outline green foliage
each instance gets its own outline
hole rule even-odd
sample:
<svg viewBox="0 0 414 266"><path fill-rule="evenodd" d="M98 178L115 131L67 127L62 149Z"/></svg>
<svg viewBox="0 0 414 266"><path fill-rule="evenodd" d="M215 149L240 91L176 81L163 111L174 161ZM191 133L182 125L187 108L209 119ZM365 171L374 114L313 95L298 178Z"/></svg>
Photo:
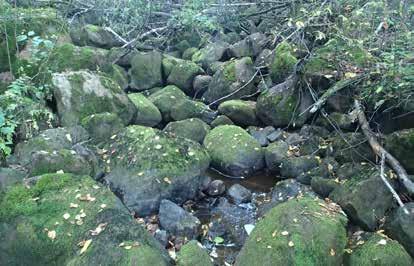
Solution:
<svg viewBox="0 0 414 266"><path fill-rule="evenodd" d="M170 21L175 25L179 25L184 31L205 32L209 32L221 28L215 17L210 14L207 15L203 10L207 8L212 1L189 0L185 2L184 6L181 10L177 10L174 14L174 18Z"/></svg>
<svg viewBox="0 0 414 266"><path fill-rule="evenodd" d="M30 126L34 129L38 128L37 122L39 118L44 119L50 123L53 118L53 114L44 107L44 101L50 94L46 86L35 86L28 77L23 76L12 83L5 92L6 93L0 95L0 156L7 156L11 153L11 149L15 132L18 126L28 120L33 122Z"/></svg>

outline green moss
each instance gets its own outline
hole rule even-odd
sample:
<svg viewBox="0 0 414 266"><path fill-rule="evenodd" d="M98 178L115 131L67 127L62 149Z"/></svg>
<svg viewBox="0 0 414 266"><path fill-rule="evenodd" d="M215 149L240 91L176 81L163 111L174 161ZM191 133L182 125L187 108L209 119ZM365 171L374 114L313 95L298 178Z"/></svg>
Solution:
<svg viewBox="0 0 414 266"><path fill-rule="evenodd" d="M292 73L294 66L298 61L294 54L293 48L290 44L286 42L281 42L276 48L275 52L275 56L270 69L271 75L273 82L282 82L286 77Z"/></svg>
<svg viewBox="0 0 414 266"><path fill-rule="evenodd" d="M414 264L414 262L410 256L404 248L398 242L387 237L377 234L373 234L361 245L359 245L355 248L350 256L348 266L367 266L371 265L380 266L409 266Z"/></svg>
<svg viewBox="0 0 414 266"><path fill-rule="evenodd" d="M255 228L250 235L238 257L236 264L237 266L250 265L301 265L305 266L314 265L342 265L342 257L347 241L345 226L348 220L338 210L318 199L307 197L302 198L290 200L271 209L262 220L257 223Z"/></svg>
<svg viewBox="0 0 414 266"><path fill-rule="evenodd" d="M221 114L225 115L231 119L234 123L238 125L245 126L257 125L258 121L256 117L256 108L255 103L250 101L236 100L230 100L224 102L220 104L218 110Z"/></svg>
<svg viewBox="0 0 414 266"><path fill-rule="evenodd" d="M192 60L193 55L199 51L198 49L194 47L191 47L187 49L183 52L182 57L185 60Z"/></svg>
<svg viewBox="0 0 414 266"><path fill-rule="evenodd" d="M403 165L409 173L414 173L414 129L407 129L405 130L397 131L391 134L386 137L385 145L387 150L391 152Z"/></svg>
<svg viewBox="0 0 414 266"><path fill-rule="evenodd" d="M183 246L178 254L177 259L177 266L211 266L213 265L207 252L200 247L197 241L194 240L189 242Z"/></svg>
<svg viewBox="0 0 414 266"><path fill-rule="evenodd" d="M161 113L164 121L171 121L171 117L172 113L171 113L173 106L188 98L183 91L181 91L178 87L173 85L169 85L158 91L150 95L148 98L159 110Z"/></svg>
<svg viewBox="0 0 414 266"><path fill-rule="evenodd" d="M235 67L236 65L236 61L228 61L230 62L226 62L223 67L223 71L225 79L230 82L235 82L236 80L236 71Z"/></svg>

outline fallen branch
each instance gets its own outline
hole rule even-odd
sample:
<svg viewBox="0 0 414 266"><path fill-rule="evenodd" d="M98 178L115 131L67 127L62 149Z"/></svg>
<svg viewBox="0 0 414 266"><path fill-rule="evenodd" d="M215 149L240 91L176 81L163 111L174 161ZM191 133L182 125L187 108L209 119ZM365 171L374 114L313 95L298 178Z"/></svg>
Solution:
<svg viewBox="0 0 414 266"><path fill-rule="evenodd" d="M113 35L119 40L125 44L129 42L127 41L112 29L113 28L108 27L104 27L105 30L109 32Z"/></svg>
<svg viewBox="0 0 414 266"><path fill-rule="evenodd" d="M400 181L405 188L411 196L414 196L414 183L409 179L406 171L396 158L387 151L379 144L371 130L370 130L368 122L362 109L359 100L355 99L354 105L358 118L362 130L375 154L380 157L385 156L386 160L391 167L396 173Z"/></svg>
<svg viewBox="0 0 414 266"><path fill-rule="evenodd" d="M358 75L352 78L340 80L341 81L337 82L324 93L312 106L312 107L309 112L314 113L318 111L326 102L331 96L335 94L339 91L347 87L352 84L357 83L362 80L364 76L362 75Z"/></svg>

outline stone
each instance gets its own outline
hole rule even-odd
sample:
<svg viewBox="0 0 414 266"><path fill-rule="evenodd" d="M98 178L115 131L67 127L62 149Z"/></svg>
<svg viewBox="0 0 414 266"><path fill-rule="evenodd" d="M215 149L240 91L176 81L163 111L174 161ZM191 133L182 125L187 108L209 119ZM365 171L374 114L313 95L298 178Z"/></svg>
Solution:
<svg viewBox="0 0 414 266"><path fill-rule="evenodd" d="M318 161L316 157L314 156L301 156L299 157L290 157L283 161L280 171L282 178L295 178L299 176L303 173L308 171L318 166Z"/></svg>
<svg viewBox="0 0 414 266"><path fill-rule="evenodd" d="M235 43L229 47L229 52L232 57L240 58L245 57L253 57L251 58L258 56L259 54L264 48L268 42L268 40L264 34L260 33L255 33L251 35L240 41Z"/></svg>
<svg viewBox="0 0 414 266"><path fill-rule="evenodd" d="M252 101L233 100L229 100L221 103L218 108L219 113L228 117L237 125L242 126L251 126L258 125L259 122L256 116L256 103Z"/></svg>
<svg viewBox="0 0 414 266"><path fill-rule="evenodd" d="M134 89L138 91L143 91L155 87L163 85L162 72L162 54L157 51L153 51L145 53L138 53L132 58L131 63L131 67L130 72L131 82L130 86Z"/></svg>
<svg viewBox="0 0 414 266"><path fill-rule="evenodd" d="M232 95L228 97L225 100L238 99L242 96L253 94L256 90L253 85L252 78L254 77L255 73L252 60L248 56L240 59L228 61L223 64L220 68L220 71L215 72L212 80L209 85L208 90L202 95L202 100L208 103L211 103L225 96ZM238 89L243 86L242 90Z"/></svg>
<svg viewBox="0 0 414 266"><path fill-rule="evenodd" d="M201 102L188 99L179 102L174 105L171 109L171 118L176 121L183 120L190 118L198 118L207 123L211 123L217 116L217 112L210 109L210 107Z"/></svg>
<svg viewBox="0 0 414 266"><path fill-rule="evenodd" d="M340 136L334 132L332 137L328 138L331 146L329 149L332 151L332 155L335 159L337 161L342 164L348 162L356 162L375 161L375 156L370 145L366 141L365 136L361 133L352 133L342 133Z"/></svg>
<svg viewBox="0 0 414 266"><path fill-rule="evenodd" d="M192 56L199 51L199 49L195 47L191 47L189 48L188 48L184 51L182 55L182 59L187 60L192 60Z"/></svg>
<svg viewBox="0 0 414 266"><path fill-rule="evenodd" d="M141 93L132 93L127 95L131 101L135 106L137 110L133 120L133 124L147 126L152 127L158 125L162 121L162 117L161 113L155 105Z"/></svg>
<svg viewBox="0 0 414 266"><path fill-rule="evenodd" d="M173 134L175 136L184 137L182 138L190 139L197 142L202 143L205 137L208 133L210 131L210 127L206 123L201 120L197 118L192 118L174 122L169 122L163 131Z"/></svg>
<svg viewBox="0 0 414 266"><path fill-rule="evenodd" d="M82 127L87 130L91 139L93 143L98 143L103 142L107 140L114 135L124 127L123 121L115 114L107 112L101 113L93 114L82 119L81 123Z"/></svg>
<svg viewBox="0 0 414 266"><path fill-rule="evenodd" d="M385 149L393 155L403 166L408 172L414 174L414 129L406 129L404 130L396 131L391 134L387 135L385 141Z"/></svg>
<svg viewBox="0 0 414 266"><path fill-rule="evenodd" d="M56 73L52 75L53 95L57 104L57 111L61 124L66 127L80 124L83 119L91 115L101 113L108 112L116 114L121 119L124 124L129 124L133 117L136 111L135 107L120 87L115 82L108 78L88 71L79 71L77 72L72 72Z"/></svg>
<svg viewBox="0 0 414 266"><path fill-rule="evenodd" d="M269 141L268 136L275 132L276 131L273 127L269 126L264 128L254 127L255 126L251 126L247 128L247 130L251 136L255 138L261 145L263 147L268 145L269 143Z"/></svg>
<svg viewBox="0 0 414 266"><path fill-rule="evenodd" d="M187 239L193 239L198 236L201 225L200 221L195 217L173 202L168 200L162 200L160 204L159 215L159 220L161 227L171 234L176 236L180 236L187 237Z"/></svg>
<svg viewBox="0 0 414 266"><path fill-rule="evenodd" d="M231 119L224 115L219 115L211 122L210 126L213 128L223 125L234 125L233 121L231 121Z"/></svg>
<svg viewBox="0 0 414 266"><path fill-rule="evenodd" d="M282 140L280 140L270 144L269 146L264 149L265 153L265 160L267 169L272 172L276 173L280 172L281 167L282 163L286 160L288 156L289 146L287 143Z"/></svg>
<svg viewBox="0 0 414 266"><path fill-rule="evenodd" d="M333 203L326 203L316 198L308 197L303 197L298 199L290 200L275 207L268 212L264 218L257 223L242 249L237 257L235 265L239 266L250 265L342 265L342 260L343 254L347 241L346 229L347 219L341 212L340 208ZM330 254L331 249L335 252Z"/></svg>
<svg viewBox="0 0 414 266"><path fill-rule="evenodd" d="M295 57L293 48L290 44L286 42L281 42L276 48L274 54L274 58L272 63L270 67L270 74L273 82L277 84L282 82L293 72L295 64L298 62L298 59Z"/></svg>
<svg viewBox="0 0 414 266"><path fill-rule="evenodd" d="M343 113L333 112L329 114L328 113L329 121L325 117L321 116L319 116L316 122L316 124L325 128L331 131L335 130L331 123L333 123L337 129L338 128L339 128L345 131L354 131L357 123L356 118L349 114Z"/></svg>
<svg viewBox="0 0 414 266"><path fill-rule="evenodd" d="M247 176L263 168L264 164L264 153L259 143L240 127L231 125L223 125L225 126L220 126L213 129L208 133L204 141L204 145L207 149L212 159L212 166L223 173L235 176Z"/></svg>
<svg viewBox="0 0 414 266"><path fill-rule="evenodd" d="M383 266L394 265L409 266L414 264L413 260L404 248L398 242L387 237L386 236L374 233L367 237L362 245L357 245L352 248L352 252L349 257L349 261L347 265L353 266L366 265L374 265Z"/></svg>
<svg viewBox="0 0 414 266"><path fill-rule="evenodd" d="M148 98L158 109L161 113L163 121L168 122L172 121L172 109L175 105L188 98L183 91L182 91L177 87L173 85L169 85L157 91L149 96Z"/></svg>
<svg viewBox="0 0 414 266"><path fill-rule="evenodd" d="M187 94L190 95L194 95L195 93L193 86L193 82L196 76L204 73L203 69L192 61L184 60L172 57L164 57L163 61L163 68L165 77L168 84L177 86Z"/></svg>
<svg viewBox="0 0 414 266"><path fill-rule="evenodd" d="M335 189L331 192L330 197L333 201L337 202L349 216L350 220L357 224L366 230L375 231L386 214L393 206L393 198L391 193L379 176L379 172L374 168L358 173Z"/></svg>
<svg viewBox="0 0 414 266"><path fill-rule="evenodd" d="M71 38L73 43L78 46L91 46L108 49L115 47L123 46L121 45L125 44L111 32L105 28L94 25L88 24L81 27L82 28L73 27L70 31Z"/></svg>
<svg viewBox="0 0 414 266"><path fill-rule="evenodd" d="M54 173L40 176L34 180L29 187L22 184L15 186L0 199L0 219L2 223L0 231L3 240L0 244L0 255L2 262L8 265L49 265L51 261L63 265L125 265L133 261L141 265L170 265L171 261L167 253L155 239L147 232L145 228L138 224L116 196L109 189L87 176L77 176L69 174L58 174ZM88 246L84 247L84 252L79 244L87 245L86 239L91 241ZM77 204L78 208L70 208L71 204Z"/></svg>
<svg viewBox="0 0 414 266"><path fill-rule="evenodd" d="M414 225L414 203L411 202L404 205L408 211L407 215L404 210L400 207L392 212L390 216L386 221L385 227L386 231L392 238L397 240L398 242L402 244L412 257L414 257L414 229L413 231Z"/></svg>
<svg viewBox="0 0 414 266"><path fill-rule="evenodd" d="M180 251L177 255L177 266L213 266L213 263L211 261L210 257L207 252L201 245L198 241L194 240L192 240L181 247Z"/></svg>
<svg viewBox="0 0 414 266"><path fill-rule="evenodd" d="M7 168L0 167L0 196L2 192L4 192L10 187L16 184L21 183L26 176L27 174L23 169Z"/></svg>
<svg viewBox="0 0 414 266"><path fill-rule="evenodd" d="M219 196L223 194L225 192L226 188L225 183L221 180L214 180L210 182L208 186L207 191L206 191L209 196Z"/></svg>
<svg viewBox="0 0 414 266"><path fill-rule="evenodd" d="M208 89L209 85L212 80L212 76L206 75L197 75L194 79L193 83L194 95L196 97L200 96L205 93L206 90Z"/></svg>
<svg viewBox="0 0 414 266"><path fill-rule="evenodd" d="M208 69L211 63L218 61L226 57L227 50L228 48L228 44L223 42L214 42L216 43L211 43L206 46L193 54L192 57L192 61L196 63L201 65L204 69Z"/></svg>
<svg viewBox="0 0 414 266"><path fill-rule="evenodd" d="M163 247L167 247L168 243L168 236L167 231L163 230L161 230L157 229L154 234L154 238L158 240Z"/></svg>
<svg viewBox="0 0 414 266"><path fill-rule="evenodd" d="M252 198L252 194L248 189L244 187L239 184L234 184L228 189L227 194L231 199L234 203L238 204L250 202Z"/></svg>
<svg viewBox="0 0 414 266"><path fill-rule="evenodd" d="M203 180L203 174L209 165L210 159L206 150L196 142L178 137L174 137L159 130L143 126L133 125L125 128L107 142L103 149L111 152L101 155L106 171L104 182L108 184L114 192L122 196L122 200L126 207L141 217L155 213L158 209L161 200L167 199L180 204L195 197Z"/></svg>

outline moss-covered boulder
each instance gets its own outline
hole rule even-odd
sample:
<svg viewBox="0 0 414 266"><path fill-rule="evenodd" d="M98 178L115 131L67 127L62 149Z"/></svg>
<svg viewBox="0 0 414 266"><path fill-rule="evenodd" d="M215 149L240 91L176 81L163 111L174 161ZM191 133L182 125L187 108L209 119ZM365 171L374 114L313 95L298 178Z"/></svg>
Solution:
<svg viewBox="0 0 414 266"><path fill-rule="evenodd" d="M204 145L207 149L212 159L212 166L224 173L235 176L247 176L263 168L264 164L264 153L260 144L244 130L238 126L228 125L219 126L210 131L204 141Z"/></svg>
<svg viewBox="0 0 414 266"><path fill-rule="evenodd" d="M233 121L231 119L224 115L219 115L211 122L210 126L213 128L223 125L234 125Z"/></svg>
<svg viewBox="0 0 414 266"><path fill-rule="evenodd" d="M137 110L137 112L133 120L133 124L141 125L146 126L150 126L150 127L158 125L161 122L162 118L161 113L155 105L142 94L140 93L132 93L127 95L129 98L135 106Z"/></svg>
<svg viewBox="0 0 414 266"><path fill-rule="evenodd" d="M213 264L206 250L202 248L201 244L197 241L196 240L192 240L181 247L180 251L177 255L177 266L213 266Z"/></svg>
<svg viewBox="0 0 414 266"><path fill-rule="evenodd" d="M231 94L231 96L227 97L226 100L237 99L245 95L249 95L255 92L255 90L253 82L253 78L255 74L254 68L252 60L248 56L240 59L228 61L222 65L218 71L213 75L213 78L209 85L208 90L203 94L202 99L207 102L210 103L223 97ZM240 90L241 86L244 88Z"/></svg>
<svg viewBox="0 0 414 266"><path fill-rule="evenodd" d="M159 110L161 112L162 118L165 122L173 121L172 117L173 113L172 112L172 108L177 104L183 101L188 98L183 91L182 91L177 87L173 85L169 85L158 91L150 95L148 98Z"/></svg>
<svg viewBox="0 0 414 266"><path fill-rule="evenodd" d="M243 247L236 260L236 266L252 265L342 265L342 258L347 241L346 230L347 218L341 212L339 207L332 203L326 203L316 198L306 197L296 198L276 206L270 210L263 219L259 221Z"/></svg>
<svg viewBox="0 0 414 266"><path fill-rule="evenodd" d="M256 116L256 103L252 101L234 100L229 100L231 101L226 101L220 104L218 108L219 113L225 115L231 119L236 125L243 126L253 126L258 125L259 122Z"/></svg>
<svg viewBox="0 0 414 266"><path fill-rule="evenodd" d="M64 43L66 44L59 45L54 48L49 58L47 65L48 69L54 72L61 72L70 70L74 71L83 70L88 70L95 71L99 69L104 69L108 66L107 54L108 52L106 50L97 48L89 47L79 47L74 45L70 43Z"/></svg>
<svg viewBox="0 0 414 266"><path fill-rule="evenodd" d="M347 265L352 266L363 266L367 265L386 266L407 266L414 265L414 261L413 260L401 244L396 241L389 238L384 235L374 233L365 238L363 244L352 246L352 252L349 256L349 260ZM361 239L359 243L362 243Z"/></svg>
<svg viewBox="0 0 414 266"><path fill-rule="evenodd" d="M270 144L269 146L265 148L265 158L266 166L269 171L278 173L279 172L284 161L288 158L289 146L285 141L281 140L280 140Z"/></svg>
<svg viewBox="0 0 414 266"><path fill-rule="evenodd" d="M329 114L329 122L325 117L321 116L316 120L316 124L325 128L331 131L335 130L334 126L341 129L345 131L352 131L355 129L356 123L355 119L352 115L344 113L334 112Z"/></svg>
<svg viewBox="0 0 414 266"><path fill-rule="evenodd" d="M28 140L18 143L15 148L14 154L17 159L19 164L26 165L30 163L31 159L32 153L39 151L45 151L52 152L57 150L66 149L71 149L73 145L88 140L89 136L86 130L81 127L73 127L71 128L55 128L42 131L39 135Z"/></svg>
<svg viewBox="0 0 414 266"><path fill-rule="evenodd" d="M168 199L179 204L195 196L202 181L202 175L209 165L210 159L205 149L196 142L177 137L173 137L168 134L152 128L134 125L126 128L111 139L105 146L106 153L102 154L102 158L105 164L107 173L104 179L116 193L120 194L125 205L132 211L141 216L147 215L156 212L162 199Z"/></svg>
<svg viewBox="0 0 414 266"><path fill-rule="evenodd" d="M0 199L1 197L1 193L6 192L7 188L23 181L27 174L24 170L20 169L10 168L6 168L0 167Z"/></svg>
<svg viewBox="0 0 414 266"><path fill-rule="evenodd" d="M318 167L318 161L316 157L314 156L300 156L298 157L293 157L284 159L282 163L280 173L283 178L296 178L301 175L301 174L309 171L314 168Z"/></svg>
<svg viewBox="0 0 414 266"><path fill-rule="evenodd" d="M82 119L81 123L82 127L87 130L91 139L93 143L99 143L105 141L122 129L125 126L122 120L114 113L105 112L101 113L93 114Z"/></svg>
<svg viewBox="0 0 414 266"><path fill-rule="evenodd" d="M217 113L209 108L210 107L205 104L201 102L188 99L179 102L172 107L171 112L171 118L177 121L186 119L191 118L198 118L202 120L207 123L209 123L216 117Z"/></svg>
<svg viewBox="0 0 414 266"><path fill-rule="evenodd" d="M73 27L70 32L70 35L73 43L78 46L90 46L108 49L115 47L122 46L124 43L111 32L105 28L94 25L88 24L80 28L76 27Z"/></svg>
<svg viewBox="0 0 414 266"><path fill-rule="evenodd" d="M409 173L414 174L414 129L407 129L405 130L397 131L393 133L386 136L385 147L392 155L396 157Z"/></svg>
<svg viewBox="0 0 414 266"><path fill-rule="evenodd" d="M197 142L202 143L210 128L207 124L200 119L196 118L191 118L183 120L174 122L168 123L164 130L164 131L172 134L176 136L179 136L184 138L193 140Z"/></svg>
<svg viewBox="0 0 414 266"><path fill-rule="evenodd" d="M72 126L80 123L85 118L93 114L108 112L116 114L121 119L124 124L129 124L136 112L135 107L120 87L113 80L101 75L86 71L80 71L76 72L69 72L53 74L52 79L54 97L57 103L57 110L60 121L63 126Z"/></svg>
<svg viewBox="0 0 414 266"><path fill-rule="evenodd" d="M273 61L270 67L270 73L273 83L280 83L291 74L293 73L293 69L298 60L295 56L294 49L290 44L286 42L281 42L276 48Z"/></svg>
<svg viewBox="0 0 414 266"><path fill-rule="evenodd" d="M223 42L214 42L216 43L211 43L206 46L193 54L192 57L192 61L200 65L205 69L208 69L213 62L216 62L221 60L225 58L229 46L227 43Z"/></svg>
<svg viewBox="0 0 414 266"><path fill-rule="evenodd" d="M251 35L250 35L244 39L233 44L229 47L229 52L232 57L240 58L245 57L250 57L252 58L258 56L259 54L264 48L268 42L268 40L264 34L260 33L255 33Z"/></svg>
<svg viewBox="0 0 414 266"><path fill-rule="evenodd" d="M59 171L63 171L65 173L71 173L77 175L82 175L95 176L95 166L83 156L74 150L64 149L60 150L48 151L36 151L31 154L31 159L30 163L27 167L29 176L37 176L49 173L55 173Z"/></svg>
<svg viewBox="0 0 414 266"><path fill-rule="evenodd" d="M375 161L375 156L372 149L366 141L365 136L361 133L353 133L344 133L340 135L332 132L332 137L328 138L330 144L333 157L340 163L352 162Z"/></svg>
<svg viewBox="0 0 414 266"><path fill-rule="evenodd" d="M405 204L405 209L408 210L408 215L403 208L399 207L393 211L386 221L385 228L387 233L394 239L395 239L405 247L405 248L411 255L414 259L414 229L413 231L414 225L414 204L413 202Z"/></svg>
<svg viewBox="0 0 414 266"><path fill-rule="evenodd" d="M302 91L302 92L297 89L283 86L275 86L261 93L257 100L256 109L257 115L265 124L274 126L275 127L283 127L289 125L299 127L303 125L311 115L307 110L314 103L308 92Z"/></svg>
<svg viewBox="0 0 414 266"><path fill-rule="evenodd" d="M198 65L191 61L179 59L169 56L165 56L162 62L163 66L163 70L167 84L175 85L184 91L187 95L194 95L193 84L194 78L198 75L204 73L204 70Z"/></svg>
<svg viewBox="0 0 414 266"><path fill-rule="evenodd" d="M130 86L134 89L140 91L146 90L155 87L163 85L162 68L162 54L157 51L153 51L145 53L138 53L132 58L131 63L131 67L130 72L131 82Z"/></svg>
<svg viewBox="0 0 414 266"><path fill-rule="evenodd" d="M109 77L119 84L120 87L125 91L128 89L129 85L129 77L127 71L122 67L118 65L112 64L109 66L105 67L104 71Z"/></svg>
<svg viewBox="0 0 414 266"><path fill-rule="evenodd" d="M353 222L358 224L366 230L373 231L376 229L385 215L393 206L393 197L391 193L379 176L379 171L374 168L357 173L351 178L342 182L341 186L336 187L330 195L331 199L339 204Z"/></svg>
<svg viewBox="0 0 414 266"><path fill-rule="evenodd" d="M87 176L76 176L68 174L48 174L36 178L35 183L28 186L17 185L8 190L0 200L0 232L3 240L0 244L0 255L2 264L11 265L130 265L135 262L141 265L169 265L170 260L165 252L158 243L145 229L136 223L128 211L110 190L97 183L91 178Z"/></svg>
<svg viewBox="0 0 414 266"><path fill-rule="evenodd" d="M191 48L187 48L182 54L182 59L187 60L192 60L192 57L197 51L198 53L199 49L194 47L189 47Z"/></svg>

